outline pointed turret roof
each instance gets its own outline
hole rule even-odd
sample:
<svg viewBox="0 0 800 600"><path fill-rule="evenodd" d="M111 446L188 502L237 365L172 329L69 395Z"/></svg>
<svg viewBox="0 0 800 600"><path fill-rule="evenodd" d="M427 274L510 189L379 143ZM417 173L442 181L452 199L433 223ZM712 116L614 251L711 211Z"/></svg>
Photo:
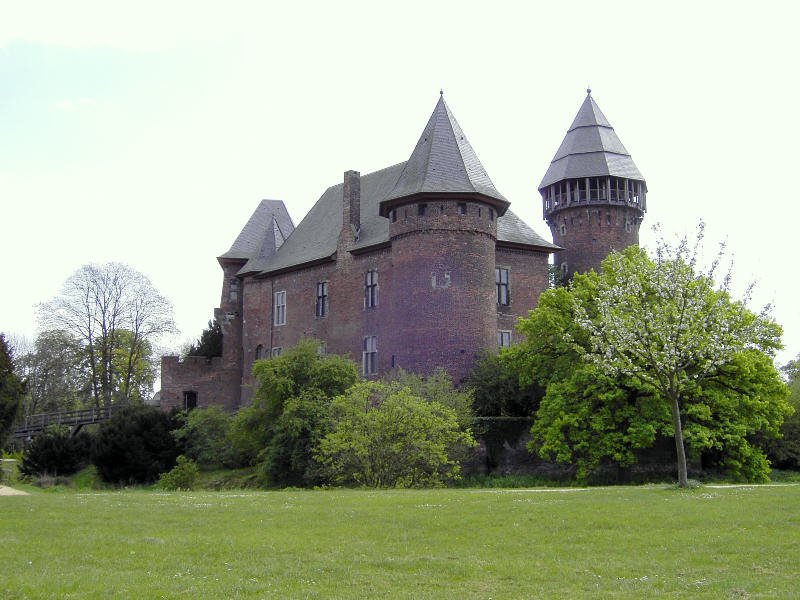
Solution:
<svg viewBox="0 0 800 600"><path fill-rule="evenodd" d="M411 155L394 187L385 200L389 201L422 193L476 193L497 201L502 205L507 206L508 202L503 195L498 192L441 94L439 100Z"/></svg>
<svg viewBox="0 0 800 600"><path fill-rule="evenodd" d="M219 257L219 260L238 260L247 262L242 272L258 271L268 258L276 252L294 229L292 220L283 202L279 200L262 200L228 251Z"/></svg>
<svg viewBox="0 0 800 600"><path fill-rule="evenodd" d="M643 181L643 177L634 163L631 157L591 95L591 90L587 90L587 95L539 186L540 190L556 182L567 179L608 175Z"/></svg>

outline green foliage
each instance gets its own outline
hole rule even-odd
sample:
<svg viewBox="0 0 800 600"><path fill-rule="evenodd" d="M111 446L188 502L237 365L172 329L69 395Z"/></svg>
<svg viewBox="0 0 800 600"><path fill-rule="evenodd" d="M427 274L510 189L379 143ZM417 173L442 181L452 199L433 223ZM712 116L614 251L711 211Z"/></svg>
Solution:
<svg viewBox="0 0 800 600"><path fill-rule="evenodd" d="M28 392L23 407L24 414L28 415L40 413L56 412L76 409L87 403L90 396L90 387L85 377L86 365L84 348L73 339L67 332L59 330L51 330L40 333L35 340L32 350L20 357L20 366L27 383Z"/></svg>
<svg viewBox="0 0 800 600"><path fill-rule="evenodd" d="M287 399L284 405L284 410L273 425L271 438L267 446L261 454L260 472L263 480L274 486L283 487L309 487L325 483L325 475L316 462L312 458L313 450L330 428L330 415L331 399L318 388L305 389L297 396Z"/></svg>
<svg viewBox="0 0 800 600"><path fill-rule="evenodd" d="M176 416L164 412L154 407L142 407L125 408L98 427L92 447L92 461L104 481L117 484L148 483L155 481L158 475L172 468L179 453L179 449L172 432L179 427L180 423Z"/></svg>
<svg viewBox="0 0 800 600"><path fill-rule="evenodd" d="M27 476L49 475L56 476L72 475L88 464L90 459L91 437L88 433L82 431L73 436L68 427L60 426L52 426L35 437L24 451L20 471Z"/></svg>
<svg viewBox="0 0 800 600"><path fill-rule="evenodd" d="M475 415L473 408L475 402L473 390L468 387L462 390L457 389L453 384L452 379L443 368L437 367L432 374L426 377L407 372L401 369L386 380L396 387L408 389L412 394L429 402L435 402L453 410L462 429L466 429L472 425Z"/></svg>
<svg viewBox="0 0 800 600"><path fill-rule="evenodd" d="M239 411L232 425L230 442L252 464L258 464L265 482L270 485L298 484L316 481L316 466L306 448L313 442L314 432L325 416L322 412L330 398L343 393L358 380L358 369L353 361L337 355L322 355L318 353L319 344L312 340L303 340L279 356L254 362L253 370L258 386L251 406ZM320 408L311 405L316 401Z"/></svg>
<svg viewBox="0 0 800 600"><path fill-rule="evenodd" d="M683 266L660 267L636 247L608 257L600 274L576 275L569 286L549 290L541 295L538 308L517 326L526 339L508 351L506 358L514 366L522 383L531 383L545 390L533 425L531 449L543 457L576 465L578 477L584 480L603 463L631 466L640 450L651 447L659 437L676 435L670 390L679 391L683 447L694 457L703 456L705 466L722 469L737 478L760 482L768 476L768 464L762 451L751 442L758 436L774 436L787 412L784 389L769 357L778 333L775 324L731 301L726 293L713 290L708 276L692 278ZM703 342L706 331L684 342L694 353L682 354L686 347L667 347L674 339L654 333L659 326L669 330L671 317L680 314L688 320L691 306L698 311L690 318L706 320L690 327L702 330L705 323L735 324L748 343L737 345L729 336L708 342L719 351L719 357L709 353ZM628 284L626 289L648 289L650 279L670 279L657 269L680 269L680 274L669 271L676 279L683 278L685 289L667 293L668 283L664 282L637 297L617 297L624 277L636 276L646 283ZM649 330L653 334L641 349L621 360L617 352L625 343L640 344ZM635 326L614 310L627 310L638 302L642 308ZM684 313L674 313L669 303L682 294L689 296ZM679 354L686 359L684 366L667 367L668 358ZM614 328L617 346L605 346L601 336L609 336ZM634 335L623 328L645 327Z"/></svg>
<svg viewBox="0 0 800 600"><path fill-rule="evenodd" d="M191 344L186 352L187 356L203 356L209 358L222 356L223 348L223 335L221 326L217 319L209 320L207 328L203 330L199 339L195 342Z"/></svg>
<svg viewBox="0 0 800 600"><path fill-rule="evenodd" d="M798 358L790 362L781 369L788 382L789 397L787 401L793 412L786 417L780 429L780 437L770 437L760 436L758 440L760 445L765 451L773 466L780 469L789 469L800 470L800 356Z"/></svg>
<svg viewBox="0 0 800 600"><path fill-rule="evenodd" d="M213 406L189 411L182 426L172 433L187 457L197 463L201 469L213 469L225 466L238 466L238 458L229 440L229 431L232 418L221 407Z"/></svg>
<svg viewBox="0 0 800 600"><path fill-rule="evenodd" d="M183 455L179 455L176 460L176 466L169 471L161 474L157 485L160 489L171 491L185 491L194 489L198 480L199 472L198 465L192 460Z"/></svg>
<svg viewBox="0 0 800 600"><path fill-rule="evenodd" d="M335 398L331 406L333 425L330 432L321 440L316 455L335 483L362 485L373 487L407 487L440 485L459 476L460 466L454 457L476 444L470 431L462 431L455 411L436 402L429 402L415 395L407 388L379 382L362 382L352 387L344 394Z"/></svg>
<svg viewBox="0 0 800 600"><path fill-rule="evenodd" d="M532 382L522 385L513 361L514 354L512 350L501 349L500 353L486 353L478 359L467 381L467 386L472 390L474 398L473 407L476 415L482 417L527 417L533 415L537 410L542 393L542 389Z"/></svg>
<svg viewBox="0 0 800 600"><path fill-rule="evenodd" d="M5 439L13 424L18 414L25 391L25 384L15 372L15 366L13 360L11 349L3 333L0 333L0 448L4 444Z"/></svg>

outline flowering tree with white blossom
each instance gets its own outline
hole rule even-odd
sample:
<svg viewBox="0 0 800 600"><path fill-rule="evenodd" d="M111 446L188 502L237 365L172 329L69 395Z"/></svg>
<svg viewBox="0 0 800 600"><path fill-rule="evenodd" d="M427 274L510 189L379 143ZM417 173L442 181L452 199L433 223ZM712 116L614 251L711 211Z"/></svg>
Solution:
<svg viewBox="0 0 800 600"><path fill-rule="evenodd" d="M584 358L607 375L631 378L653 389L670 406L677 458L679 487L687 486L687 464L682 423L682 409L703 387L706 382L718 376L722 368L744 352L752 350L771 356L780 346L781 329L769 316L768 307L757 315L745 306L749 292L743 301L732 300L730 292L730 270L721 277L719 271L725 254L722 247L708 270L702 271L698 265L703 232L701 223L694 244L685 237L673 246L660 238L653 260L641 249L632 247L621 253L613 253L603 263L603 276L597 279L596 295L592 303L576 302L574 308L577 325L588 335L589 344L582 351Z"/></svg>

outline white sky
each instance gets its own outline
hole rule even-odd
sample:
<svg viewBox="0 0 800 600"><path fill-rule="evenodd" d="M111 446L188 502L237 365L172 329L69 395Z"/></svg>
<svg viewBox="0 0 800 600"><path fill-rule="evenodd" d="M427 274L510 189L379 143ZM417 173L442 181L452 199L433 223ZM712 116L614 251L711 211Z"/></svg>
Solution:
<svg viewBox="0 0 800 600"><path fill-rule="evenodd" d="M366 173L407 159L436 103L440 88L499 191L512 201L512 210L548 239L537 186L585 96L587 86L648 181L649 195L642 244L653 244L650 226L659 221L668 235L693 231L700 218L707 222L708 252L724 239L733 253L738 289L757 281L752 308L774 303L774 316L785 328L782 363L800 352L796 235L798 216L798 76L800 4L781 2L537 2L225 2L68 2L0 1L0 331L33 338L36 331L36 304L54 297L69 274L87 262L122 261L141 271L173 302L182 340L197 337L218 304L221 271L214 258L227 250L261 198L284 199L296 224L323 192L351 168Z"/></svg>

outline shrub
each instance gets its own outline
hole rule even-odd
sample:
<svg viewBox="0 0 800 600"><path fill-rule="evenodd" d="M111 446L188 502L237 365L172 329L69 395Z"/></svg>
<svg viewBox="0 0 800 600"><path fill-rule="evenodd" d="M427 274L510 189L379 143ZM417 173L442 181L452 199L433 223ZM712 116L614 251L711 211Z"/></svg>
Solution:
<svg viewBox="0 0 800 600"><path fill-rule="evenodd" d="M92 461L104 481L117 484L138 483L149 483L155 481L159 474L173 468L180 449L171 433L181 425L175 415L166 413L154 407L131 407L123 410L100 425L92 446Z"/></svg>
<svg viewBox="0 0 800 600"><path fill-rule="evenodd" d="M239 465L236 454L228 440L228 433L232 419L222 408L214 406L206 408L192 410L186 415L184 424L180 428L173 432L174 437L182 448L186 457L196 462L199 467L205 469L213 469L225 466L234 467Z"/></svg>
<svg viewBox="0 0 800 600"><path fill-rule="evenodd" d="M36 436L24 451L20 471L27 476L37 476L44 475L61 476L73 474L89 463L91 442L91 436L83 431L73 436L68 428L63 426L52 426L44 432Z"/></svg>
<svg viewBox="0 0 800 600"><path fill-rule="evenodd" d="M169 471L160 475L158 485L160 489L172 491L187 490L191 490L195 487L199 474L199 470L198 466L195 462L183 455L177 457L177 464Z"/></svg>
<svg viewBox="0 0 800 600"><path fill-rule="evenodd" d="M476 444L470 431L461 430L455 411L436 402L429 402L415 395L408 389L377 382L364 382L351 387L345 394L334 399L331 408L333 422L332 429L321 441L315 456L327 469L330 477L338 483L362 485L373 487L412 487L441 485L445 481L459 478L460 466L454 457Z"/></svg>

